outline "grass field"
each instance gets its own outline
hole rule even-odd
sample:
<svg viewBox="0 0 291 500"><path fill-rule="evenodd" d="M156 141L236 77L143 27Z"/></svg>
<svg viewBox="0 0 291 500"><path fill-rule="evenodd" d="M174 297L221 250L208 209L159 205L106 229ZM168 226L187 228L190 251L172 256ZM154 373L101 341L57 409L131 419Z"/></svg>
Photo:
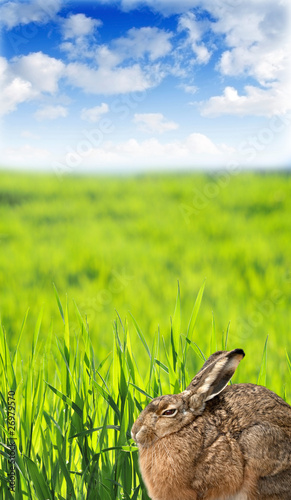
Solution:
<svg viewBox="0 0 291 500"><path fill-rule="evenodd" d="M291 265L290 261L291 207L291 177L287 174L248 174L225 177L209 175L160 175L129 178L63 178L0 173L0 273L1 357L0 361L2 433L0 441L7 445L8 391L15 391L17 447L16 498L54 498L147 499L137 470L137 453L130 443L129 431L133 421L150 396L179 390L187 384L203 362L195 341L206 357L217 347L243 348L247 354L234 380L265 384L290 402L290 362L291 346L290 333ZM13 497L7 491L8 449L1 445L1 499ZM177 290L177 279L181 288L181 311ZM200 288L200 293L190 322L194 300Z"/></svg>

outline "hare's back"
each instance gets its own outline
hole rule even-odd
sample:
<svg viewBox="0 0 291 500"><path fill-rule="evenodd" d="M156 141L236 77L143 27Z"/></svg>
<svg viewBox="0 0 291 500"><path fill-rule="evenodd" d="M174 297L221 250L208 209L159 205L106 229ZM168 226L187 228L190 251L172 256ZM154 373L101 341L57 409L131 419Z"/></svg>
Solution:
<svg viewBox="0 0 291 500"><path fill-rule="evenodd" d="M227 387L214 402L218 409L223 408L228 413L232 420L238 422L240 428L248 427L252 424L265 423L285 428L285 432L291 433L291 406L276 394L268 389L262 386L247 383L245 384L234 384Z"/></svg>

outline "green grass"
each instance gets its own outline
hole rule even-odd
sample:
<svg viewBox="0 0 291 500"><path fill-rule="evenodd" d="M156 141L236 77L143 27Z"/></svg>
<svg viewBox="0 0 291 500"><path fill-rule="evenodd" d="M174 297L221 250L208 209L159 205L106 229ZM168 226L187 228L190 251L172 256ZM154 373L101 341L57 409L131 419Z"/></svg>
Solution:
<svg viewBox="0 0 291 500"><path fill-rule="evenodd" d="M191 314L193 293L206 278L207 284L199 319L200 345L205 351L208 346L205 340L212 329L211 318L213 312L217 332L225 332L230 321L231 343L247 347L252 354L248 370L260 363L260 349L267 335L274 355L269 361L275 388L281 377L280 361L285 355L285 348L291 351L290 323L291 275L290 251L291 217L291 178L289 174L254 174L232 175L224 185L220 175L159 175L117 178L67 177L61 182L54 176L0 173L0 315L12 345L15 346L24 316L29 308L25 334L28 341L32 341L34 327L41 309L43 314L40 338L45 338L52 324L59 329L53 287L54 282L63 297L67 292L70 309L74 299L83 316L87 318L93 345L101 359L110 350L112 323L117 309L123 320L131 312L152 339L158 327L165 336L168 328L169 305L175 300L175 284L180 280L185 318ZM22 347L21 356L27 358L27 350Z"/></svg>
<svg viewBox="0 0 291 500"><path fill-rule="evenodd" d="M197 296L188 325L184 332L181 322L181 302L179 289L168 335L165 339L159 332L151 340L142 332L134 317L124 323L118 318L114 325L112 351L100 362L93 348L87 324L75 305L73 314L79 326L72 331L67 305L63 305L56 290L56 296L63 329L62 334L56 333L52 327L44 343L39 341L40 318L35 328L32 344L25 347L31 351L27 363L23 364L20 354L21 346L26 342L21 333L16 349L11 349L4 328L0 331L1 420L0 455L0 500L15 498L8 490L9 454L7 428L8 393L15 390L16 410L16 482L15 499L43 499L146 500L148 497L139 473L137 449L130 437L130 430L135 419L152 397L184 390L193 376L193 365L198 371L205 357L195 341L197 320L204 289L204 283ZM258 382L264 384L267 364L267 342L260 349L261 365L255 367ZM210 350L227 348L227 335L217 335L214 326L208 341ZM136 346L132 347L132 330L135 330L146 361L147 369L141 369L136 353ZM234 377L235 382L250 381L247 366L243 361ZM284 392L284 384L290 381L290 362L288 355L282 369L284 374L279 392Z"/></svg>
<svg viewBox="0 0 291 500"><path fill-rule="evenodd" d="M210 353L220 348L244 348L246 355L233 381L262 383L290 402L291 348L291 287L290 239L291 229L291 176L287 174L247 174L231 176L222 185L222 176L200 174L111 178L67 177L61 182L54 176L10 174L1 172L0 177L0 392L1 398L0 499L13 498L6 490L8 469L7 426L8 392L16 388L17 499L78 498L142 500L147 498L138 473L137 454L129 434L132 423L151 396L179 391L185 387ZM181 286L181 294L176 292L177 279ZM193 308L195 291L200 290Z"/></svg>

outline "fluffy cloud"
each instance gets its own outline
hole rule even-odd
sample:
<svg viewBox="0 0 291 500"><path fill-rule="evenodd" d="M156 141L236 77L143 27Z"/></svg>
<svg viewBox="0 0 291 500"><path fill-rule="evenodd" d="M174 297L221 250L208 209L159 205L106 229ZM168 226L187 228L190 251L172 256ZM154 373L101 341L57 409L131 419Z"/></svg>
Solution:
<svg viewBox="0 0 291 500"><path fill-rule="evenodd" d="M32 2L9 1L0 6L0 24L4 25L6 28L10 29L18 25L25 25L32 22L37 23L44 23L53 18L58 13L61 8L62 3L61 0L35 0Z"/></svg>
<svg viewBox="0 0 291 500"><path fill-rule="evenodd" d="M188 93L193 95L194 94L198 91L198 87L193 85L187 84L182 84L178 87L184 90L184 92Z"/></svg>
<svg viewBox="0 0 291 500"><path fill-rule="evenodd" d="M271 49L268 51L260 46L254 45L250 48L238 47L232 50L228 50L223 53L218 66L217 66L221 73L228 76L234 76L245 75L254 77L261 85L267 85L271 82L280 78L281 79L282 74L288 67L288 59L290 59L288 49L283 45L275 49Z"/></svg>
<svg viewBox="0 0 291 500"><path fill-rule="evenodd" d="M60 48L66 51L69 58L74 61L68 65L66 73L70 83L89 92L95 93L114 94L145 90L159 83L165 77L165 67L157 60L169 54L172 47L170 41L172 34L156 28L146 27L138 29L133 28L128 31L125 36L113 40L109 45L92 43L87 37L80 37L73 41L67 41L61 44Z"/></svg>
<svg viewBox="0 0 291 500"><path fill-rule="evenodd" d="M100 66L97 69L85 64L77 63L71 63L67 65L66 74L67 79L70 84L80 88L87 92L94 94L114 95L146 90L154 86L162 80L163 74L160 70L159 66L152 66L143 70L138 64L126 67L120 67Z"/></svg>
<svg viewBox="0 0 291 500"><path fill-rule="evenodd" d="M187 43L191 45L192 50L196 57L196 62L200 64L207 64L211 56L211 52L207 48L201 40L205 30L208 29L210 22L198 22L194 13L189 12L180 17L178 25L178 31L187 31Z"/></svg>
<svg viewBox="0 0 291 500"><path fill-rule="evenodd" d="M235 20L228 14L216 22L213 29L217 33L226 35L226 43L230 48L224 51L216 68L224 75L231 76L250 76L254 78L262 85L267 85L277 80L281 80L284 72L289 71L290 55L290 45L286 38L288 31L288 23L286 22L288 15L288 9L282 4L275 5L269 2L264 2L264 9L260 8L260 3L253 5L251 10L248 11L244 3L240 6ZM240 14L240 23L236 22Z"/></svg>
<svg viewBox="0 0 291 500"><path fill-rule="evenodd" d="M23 56L16 57L9 62L4 58L0 58L0 77L2 85L1 99L1 115L6 114L15 110L20 103L30 100L40 98L45 94L56 94L59 90L59 82L62 77L71 85L93 94L105 94L110 95L127 93L146 90L160 83L165 74L158 63L152 64L145 64L142 68L138 63L124 67L118 66L120 60L119 56L113 53L105 46L101 46L97 52L95 65L73 62L66 65L60 60L40 52L33 53Z"/></svg>
<svg viewBox="0 0 291 500"><path fill-rule="evenodd" d="M187 149L190 153L210 156L214 156L219 157L225 150L224 146L221 149L211 141L208 137L203 134L199 133L193 133L185 140L185 145Z"/></svg>
<svg viewBox="0 0 291 500"><path fill-rule="evenodd" d="M37 170L42 169L46 169L52 160L52 155L48 150L44 148L34 147L29 144L25 144L24 146L9 148L4 148L0 150L1 164L13 168L20 168L31 169L35 167Z"/></svg>
<svg viewBox="0 0 291 500"><path fill-rule="evenodd" d="M138 126L140 130L150 133L156 133L161 134L168 131L175 130L180 126L172 121L167 121L164 116L160 113L145 113L143 114L134 114L134 121Z"/></svg>
<svg viewBox="0 0 291 500"><path fill-rule="evenodd" d="M1 84L0 105L0 114L3 115L7 114L15 110L19 104L28 100L32 99L37 96L37 91L34 90L31 83L18 76L14 75L10 70L8 63L5 58L0 57L0 80Z"/></svg>
<svg viewBox="0 0 291 500"><path fill-rule="evenodd" d="M259 84L246 87L244 95L237 94L235 105L231 106L234 100L229 99L229 90L225 89L225 94L221 96L215 96L202 108L204 115L223 113L268 115L273 110L279 110L289 107L283 102L291 99L287 88L290 83L290 44L288 38L290 10L287 0L275 3L271 0L247 0L238 2L221 0L173 0L169 2L165 0L120 0L121 7L125 10L133 9L141 5L146 5L165 16L172 14L180 14L178 25L178 33L187 32L186 42L180 46L180 52L176 52L176 76L186 76L185 57L188 58L188 66L191 67L191 60L183 48L191 47L195 57L194 63L208 63L212 52L217 48L211 41L215 36L216 42L220 39L225 47L215 69L225 77L232 77L253 78ZM191 9L197 9L206 11L211 15L207 18L195 16Z"/></svg>
<svg viewBox="0 0 291 500"><path fill-rule="evenodd" d="M156 12L160 13L165 16L176 14L181 14L186 13L193 9L197 8L201 11L203 9L209 12L218 19L225 19L229 16L234 18L233 25L235 25L237 19L239 19L242 12L247 12L251 13L255 9L261 12L266 5L271 9L274 8L273 18L269 17L270 24L276 22L277 18L276 12L278 6L288 6L288 0L283 0L279 3L275 4L273 0L118 0L117 2L124 11L129 11L141 7L147 6ZM102 4L111 3L111 0L95 0Z"/></svg>
<svg viewBox="0 0 291 500"><path fill-rule="evenodd" d="M96 28L102 25L101 21L87 16L81 13L77 14L72 14L67 18L63 20L62 25L63 36L65 40L70 39L87 36L93 34Z"/></svg>
<svg viewBox="0 0 291 500"><path fill-rule="evenodd" d="M132 28L123 36L102 45L97 45L94 35L101 22L83 14L70 15L64 19L58 17L64 40L61 47L71 59L69 64L39 52L15 58L8 63L2 58L2 81L1 110L2 114L14 111L19 103L42 97L44 93L54 94L58 91L60 78L65 77L64 82L88 93L111 95L146 90L159 84L169 74L180 78L191 75L191 85L184 82L183 87L186 92L194 93L192 62L206 64L215 48L214 37L220 49L224 48L216 67L218 72L228 79L235 77L252 78L252 85L246 86L244 91L234 89L231 79L223 94L214 96L200 106L204 117L227 113L239 115L251 114L268 115L273 112L284 112L290 101L288 68L290 64L289 46L286 42L287 24L287 1L283 0L277 4L270 0L225 1L221 0L120 0L120 6L127 11L139 5L147 5L165 15L175 12L179 14L176 40L173 33L154 27ZM28 2L9 1L0 6L0 14L6 27L10 27L31 22L43 22L54 17L60 8L60 0L36 0ZM202 10L209 11L209 16L198 16ZM197 8L196 14L189 10Z"/></svg>
<svg viewBox="0 0 291 500"><path fill-rule="evenodd" d="M135 0L121 0L119 1L121 8L125 11L129 11L138 7L146 5L150 7L153 11L162 13L164 15L178 14L186 11L201 4L201 1L197 0ZM99 0L99 3L111 3L111 0Z"/></svg>
<svg viewBox="0 0 291 500"><path fill-rule="evenodd" d="M144 27L138 29L134 28L130 29L125 36L113 40L110 44L90 45L85 37L72 42L65 42L61 45L62 49L67 51L70 57L75 60L67 65L66 72L67 81L71 84L93 94L122 94L137 91L143 91L160 83L165 75L165 67L157 60L169 54L172 47L170 40L172 34L154 27ZM89 59L87 63L80 61L80 57Z"/></svg>
<svg viewBox="0 0 291 500"><path fill-rule="evenodd" d="M63 21L63 36L66 41L60 45L60 49L66 52L71 59L78 60L86 58L98 63L99 65L114 66L121 64L128 60L148 59L151 63L169 54L172 48L171 40L173 33L154 27L131 28L127 32L125 36L112 40L109 46L104 44L98 45L93 36L95 29L102 24L101 21L87 17L83 14L72 15Z"/></svg>
<svg viewBox="0 0 291 500"><path fill-rule="evenodd" d="M123 56L119 54L115 51L112 51L107 45L103 44L104 45L99 45L96 49L95 54L95 58L97 63L99 67L110 68L112 68L118 66L123 60Z"/></svg>
<svg viewBox="0 0 291 500"><path fill-rule="evenodd" d="M94 48L95 39L94 36L98 27L102 25L101 21L87 16L81 13L77 14L72 14L68 17L61 20L61 26L64 42L60 44L60 49L65 52L70 59L77 60L88 58L94 58L95 53Z"/></svg>
<svg viewBox="0 0 291 500"><path fill-rule="evenodd" d="M282 86L274 85L268 89L263 89L252 86L245 86L245 95L239 95L238 91L232 87L226 87L223 94L224 95L211 97L206 103L201 103L201 112L203 116L236 115L240 116L251 115L264 116L269 117L273 115L278 115L287 113L291 108L291 101L290 88L288 85L284 90Z"/></svg>
<svg viewBox="0 0 291 500"><path fill-rule="evenodd" d="M62 61L49 56L41 52L33 53L26 56L18 57L12 60L11 70L18 75L24 80L30 83L33 88L38 92L56 93L58 89L58 82L63 74L65 66Z"/></svg>
<svg viewBox="0 0 291 500"><path fill-rule="evenodd" d="M122 59L133 58L141 58L147 55L152 62L159 58L166 56L171 51L172 47L170 40L174 33L167 32L161 29L154 27L143 27L141 28L132 28L128 31L126 36L114 40L113 47L115 51L119 54Z"/></svg>
<svg viewBox="0 0 291 500"><path fill-rule="evenodd" d="M155 138L151 138L147 140L141 141L131 138L123 142L117 143L110 141L103 141L100 145L88 140L86 149L84 140L80 142L80 149L72 150L52 163L52 167L59 175L76 171L84 171L88 170L97 171L131 170L165 168L167 169L172 168L176 169L183 168L200 168L205 166L218 168L225 165L229 155L233 150L224 145L214 144L212 140L203 134L197 133L193 133L184 139L164 143Z"/></svg>
<svg viewBox="0 0 291 500"><path fill-rule="evenodd" d="M45 120L54 120L61 117L61 118L65 118L68 114L68 110L64 107L60 105L55 106L49 105L51 106L45 106L36 111L34 115L35 118L40 121Z"/></svg>
<svg viewBox="0 0 291 500"><path fill-rule="evenodd" d="M98 122L99 121L101 116L104 114L108 113L109 109L109 107L106 103L102 103L100 106L96 106L91 108L83 108L81 112L81 119L84 120L94 123Z"/></svg>
<svg viewBox="0 0 291 500"><path fill-rule="evenodd" d="M0 114L3 115L7 114L15 110L20 103L33 99L36 95L32 88L30 83L19 78L14 78L9 84L2 88L0 102Z"/></svg>
<svg viewBox="0 0 291 500"><path fill-rule="evenodd" d="M41 97L43 93L55 93L58 89L58 82L63 73L64 67L63 63L40 52L15 58L10 63L4 58L0 58L0 81L2 86L0 101L0 114L4 115L15 110L20 103L31 100L36 99Z"/></svg>
<svg viewBox="0 0 291 500"><path fill-rule="evenodd" d="M234 87L226 86L223 95L211 97L208 102L203 103L201 108L203 116L217 116L223 114L269 116L273 114L284 113L290 109L290 44L288 38L288 5L285 1L275 4L270 0L262 1L247 0L236 5L216 0L212 2L205 0L200 4L211 13L215 20L211 22L210 27L214 35L223 37L226 47L221 56L216 68L224 77L234 77L251 78L258 82L258 86L254 84L245 86L244 92L239 92ZM180 21L186 16L181 16ZM204 28L200 26L200 32Z"/></svg>

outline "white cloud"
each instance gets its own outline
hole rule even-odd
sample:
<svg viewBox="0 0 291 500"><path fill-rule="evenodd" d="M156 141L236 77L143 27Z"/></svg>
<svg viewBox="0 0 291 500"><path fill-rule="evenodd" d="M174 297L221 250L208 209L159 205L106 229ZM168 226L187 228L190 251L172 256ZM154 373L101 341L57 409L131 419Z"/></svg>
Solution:
<svg viewBox="0 0 291 500"><path fill-rule="evenodd" d="M55 16L61 8L62 4L61 0L36 0L29 2L9 1L0 6L0 23L9 29L10 29L18 25L25 25L32 22L37 23L44 23L55 17Z"/></svg>
<svg viewBox="0 0 291 500"><path fill-rule="evenodd" d="M20 135L22 138L29 139L40 139L40 137L41 136L37 135L29 130L25 130L21 131Z"/></svg>
<svg viewBox="0 0 291 500"><path fill-rule="evenodd" d="M178 29L180 32L185 31L187 32L187 43L191 45L192 50L196 57L196 62L200 64L204 64L208 63L211 56L211 52L207 48L201 40L203 36L205 30L208 29L210 22L201 22L197 21L195 14L192 12L188 12L180 17L178 25Z"/></svg>
<svg viewBox="0 0 291 500"><path fill-rule="evenodd" d="M273 85L271 88L263 89L252 86L245 86L245 95L239 95L238 91L232 87L226 87L223 94L224 95L211 97L207 102L201 103L201 115L206 116L232 115L243 116L250 115L271 117L269 116L284 114L291 110L291 94L289 85L284 88L280 85Z"/></svg>
<svg viewBox="0 0 291 500"><path fill-rule="evenodd" d="M106 95L121 94L138 91L144 91L158 84L164 76L158 65L154 65L143 69L137 64L126 67L113 67L106 66L97 68L93 68L88 65L79 63L71 63L67 65L66 74L67 79L70 84L80 88L87 92L94 94L102 94Z"/></svg>
<svg viewBox="0 0 291 500"><path fill-rule="evenodd" d="M3 115L7 114L15 110L20 103L33 99L37 95L32 88L31 83L16 77L11 80L11 82L3 88L2 87L0 102L1 102L0 109L0 113Z"/></svg>
<svg viewBox="0 0 291 500"><path fill-rule="evenodd" d="M0 102L0 115L4 115L9 113L15 110L19 104L28 100L32 99L36 97L37 93L33 88L31 83L12 73L10 69L9 65L5 58L1 57L0 60L0 81L1 85Z"/></svg>
<svg viewBox="0 0 291 500"><path fill-rule="evenodd" d="M47 149L38 147L34 147L29 144L25 144L24 146L18 147L3 148L0 151L1 164L5 167L8 166L12 168L18 168L22 167L30 169L35 168L38 170L41 169L47 169L47 168L52 160L52 155Z"/></svg>
<svg viewBox="0 0 291 500"><path fill-rule="evenodd" d="M182 84L178 87L182 89L187 93L191 94L195 94L198 90L198 87L193 85L183 84Z"/></svg>
<svg viewBox="0 0 291 500"><path fill-rule="evenodd" d="M257 4L252 5L252 10L247 10L245 4L241 5L237 14L236 21L227 14L216 23L213 28L215 32L226 35L226 43L229 48L223 52L217 68L223 75L232 76L250 76L254 78L262 85L268 85L276 80L281 80L286 70L289 70L290 60L290 46L288 38L288 9L283 3L275 5L265 1L264 6ZM242 20L238 23L238 16Z"/></svg>
<svg viewBox="0 0 291 500"><path fill-rule="evenodd" d="M72 14L67 18L62 21L62 26L63 36L65 40L77 38L87 36L93 34L96 28L102 25L102 21L88 17L82 13L77 14Z"/></svg>
<svg viewBox="0 0 291 500"><path fill-rule="evenodd" d="M65 118L68 114L68 109L60 105L55 106L51 105L47 106L45 106L37 110L34 115L35 118L40 121L45 120L54 120L58 118Z"/></svg>
<svg viewBox="0 0 291 500"><path fill-rule="evenodd" d="M167 121L164 116L160 113L144 113L142 114L134 114L134 122L138 125L140 130L150 133L156 133L161 134L168 131L175 130L180 126L172 121Z"/></svg>
<svg viewBox="0 0 291 500"><path fill-rule="evenodd" d="M0 58L0 80L1 84L0 109L0 114L5 115L15 110L20 103L40 98L45 93L56 93L58 89L58 82L65 67L63 63L40 52L14 58L10 63L4 58Z"/></svg>
<svg viewBox="0 0 291 500"><path fill-rule="evenodd" d="M268 83L280 78L281 74L287 69L288 65L289 53L287 47L282 46L276 49L267 51L265 45L264 47L253 44L253 46L248 48L242 47L238 47L232 50L228 50L223 53L217 67L222 74L229 76L237 76L244 75L253 77L262 85L268 85Z"/></svg>
<svg viewBox="0 0 291 500"><path fill-rule="evenodd" d="M97 29L102 25L102 21L87 16L84 14L80 13L78 14L72 14L68 17L61 20L61 24L62 34L65 41L60 44L60 50L66 52L67 57L73 60L94 59L96 48L96 41L95 37Z"/></svg>
<svg viewBox="0 0 291 500"><path fill-rule="evenodd" d="M193 0L121 0L120 2L121 6L125 11L129 11L138 7L146 5L150 7L153 11L162 13L162 14L167 16L173 14L177 14L185 12L194 7L197 7L201 2ZM111 0L98 0L102 3L111 3Z"/></svg>
<svg viewBox="0 0 291 500"><path fill-rule="evenodd" d="M59 47L61 51L65 52L68 59L76 61L87 59L93 59L96 53L92 49L89 41L87 37L78 37L72 41L68 41L61 43Z"/></svg>
<svg viewBox="0 0 291 500"><path fill-rule="evenodd" d="M56 93L58 89L58 82L63 74L65 67L62 61L49 56L41 52L35 52L37 53L32 53L26 56L17 57L12 60L11 67L12 71L22 78L24 80L30 83L33 88L38 92Z"/></svg>
<svg viewBox="0 0 291 500"><path fill-rule="evenodd" d="M27 55L15 57L9 62L4 58L0 58L0 80L2 84L1 100L1 115L6 114L15 110L20 103L34 99L40 99L45 94L58 94L60 79L65 77L67 82L71 85L93 94L104 94L108 95L121 94L137 91L144 91L159 84L164 76L164 72L159 63L143 65L143 69L138 63L124 67L117 66L120 57L112 52L105 46L100 46L96 61L100 64L95 66L74 62L65 65L61 60L49 56L41 52L31 53Z"/></svg>
<svg viewBox="0 0 291 500"><path fill-rule="evenodd" d="M82 56L91 59L90 64L75 61L67 65L66 72L67 79L70 84L80 88L89 93L110 95L115 94L122 94L137 91L143 91L156 85L164 78L165 72L160 63L154 61L169 52L171 46L169 39L172 35L156 28L144 28L138 29L132 28L125 37L113 40L109 47L105 44L90 46L85 40L82 50ZM66 48L73 58L79 51L78 44L66 42ZM146 53L149 57L149 62L142 61L138 63L126 62L126 60L143 58Z"/></svg>
<svg viewBox="0 0 291 500"><path fill-rule="evenodd" d="M170 40L173 34L154 27L142 27L141 29L133 28L128 31L125 36L111 40L110 44L97 44L93 37L87 36L79 36L71 41L67 40L60 45L60 49L66 52L68 57L77 64L79 64L86 59L90 62L85 70L88 75L87 67L94 71L99 71L99 76L104 75L104 70L111 69L110 76L114 67L116 74L112 76L120 77L121 74L125 75L132 68L137 69L137 64L144 69L143 74L153 73L151 78L154 78L154 71L158 69L156 65L158 60L166 56L171 52L172 46ZM131 87L136 88L133 81ZM136 85L140 90L140 84ZM160 70L156 73L160 75ZM148 88L148 83L145 87Z"/></svg>
<svg viewBox="0 0 291 500"><path fill-rule="evenodd" d="M250 12L253 10L263 11L266 5L270 9L274 8L274 14L276 14L276 7L281 6L288 6L289 0L281 0L281 2L276 3L272 0L120 0L118 2L123 10L128 11L135 9L140 6L147 6L156 12L158 12L165 16L187 13L192 9L198 8L200 12L203 8L214 15L215 14L216 19L225 19L227 16L235 18L233 24L236 24L236 19L240 18L242 12ZM274 15L269 18L271 24L277 21L277 15ZM110 0L98 0L99 2L104 4L113 2Z"/></svg>
<svg viewBox="0 0 291 500"><path fill-rule="evenodd" d="M172 168L177 169L190 168L213 167L218 168L225 165L229 155L233 150L223 144L219 145L213 143L209 137L199 133L193 133L184 139L164 143L155 138L151 138L147 140L141 141L131 138L123 142L115 143L111 141L104 141L100 146L94 144L94 140L88 142L86 149L83 140L81 143L80 151L77 146L75 150L70 149L64 156L57 159L52 163L52 167L59 174L77 171L84 171L91 170L95 172L110 170L126 171L143 169Z"/></svg>
<svg viewBox="0 0 291 500"><path fill-rule="evenodd" d="M108 68L112 68L118 66L123 60L123 56L122 56L115 51L110 50L108 46L104 44L103 45L99 45L96 49L95 56L96 61L99 66L99 67Z"/></svg>
<svg viewBox="0 0 291 500"><path fill-rule="evenodd" d="M172 47L170 40L174 34L155 27L143 27L141 28L132 28L127 32L126 36L114 40L113 45L116 52L120 55L122 59L133 58L141 58L147 55L152 62L159 58L166 56L171 51Z"/></svg>
<svg viewBox="0 0 291 500"><path fill-rule="evenodd" d="M100 106L96 106L91 108L83 108L81 112L81 119L84 120L94 123L98 122L99 121L101 116L104 114L108 113L109 109L109 107L106 103L102 103Z"/></svg>
<svg viewBox="0 0 291 500"><path fill-rule="evenodd" d="M123 9L128 11L142 5L146 5L165 16L175 13L180 15L178 25L178 33L187 32L186 42L182 43L176 52L176 75L182 75L186 59L190 69L195 62L206 64L209 60L212 52L217 49L217 43L224 48L216 69L224 76L233 77L253 78L259 83L257 90L260 101L264 100L260 87L273 87L271 94L272 102L275 95L280 99L280 92L285 92L288 80L290 86L290 46L288 34L290 30L290 4L287 0L283 0L277 3L272 0L247 0L241 1L209 0L120 0ZM206 18L195 14L191 9L195 9L199 13L206 11L211 15ZM196 59L191 61L187 52L187 48L191 47ZM281 107L281 102L273 102L272 106Z"/></svg>
<svg viewBox="0 0 291 500"><path fill-rule="evenodd" d="M179 46L176 51L173 33L154 27L131 28L124 36L102 45L97 45L94 35L101 22L83 14L69 15L66 19L58 18L65 41L61 46L74 61L66 66L62 61L39 52L15 58L8 63L3 57L2 64L3 88L1 98L1 114L14 111L21 102L42 98L45 93L57 94L61 77L67 78L65 82L88 93L111 95L146 90L159 84L165 76L170 74L180 78L191 72L191 85L183 84L185 92L193 93L197 90L193 83L193 62L206 64L215 48L214 40L224 48L216 70L225 77L227 86L223 94L214 96L201 105L202 114L207 117L222 114L246 115L251 114L268 116L273 113L284 112L289 109L290 95L290 77L288 73L290 64L289 45L285 42L288 29L287 0L282 0L277 4L270 0L225 1L221 0L143 0L121 0L122 8L129 10L139 5L147 5L165 15L175 12L179 14L176 42ZM10 27L31 22L43 22L54 17L60 8L60 0L36 0L28 2L7 1L0 9L5 25ZM232 77L251 78L256 81L239 91L233 87ZM199 15L206 9L211 16ZM84 58L90 59L89 64L85 64ZM195 14L189 10L198 7Z"/></svg>
<svg viewBox="0 0 291 500"><path fill-rule="evenodd" d="M232 77L251 78L259 84L246 85L243 92L229 85L225 88L223 95L214 96L204 103L200 103L203 116L217 116L223 114L246 116L244 115L270 116L274 114L286 113L290 108L290 69L291 65L290 48L288 33L288 21L290 10L286 1L275 4L270 0L246 0L237 4L215 0L202 0L200 7L211 13L215 21L197 21L193 13L181 15L179 21L180 29L186 28L195 47L201 44L201 40L207 28L216 37L220 37L224 41L225 49L222 54L216 68L224 77ZM203 60L203 52L197 56Z"/></svg>
<svg viewBox="0 0 291 500"><path fill-rule="evenodd" d="M219 157L225 150L220 150L218 146L213 143L208 137L203 134L199 133L193 133L185 140L185 145L187 149L190 153L206 155L213 155Z"/></svg>

